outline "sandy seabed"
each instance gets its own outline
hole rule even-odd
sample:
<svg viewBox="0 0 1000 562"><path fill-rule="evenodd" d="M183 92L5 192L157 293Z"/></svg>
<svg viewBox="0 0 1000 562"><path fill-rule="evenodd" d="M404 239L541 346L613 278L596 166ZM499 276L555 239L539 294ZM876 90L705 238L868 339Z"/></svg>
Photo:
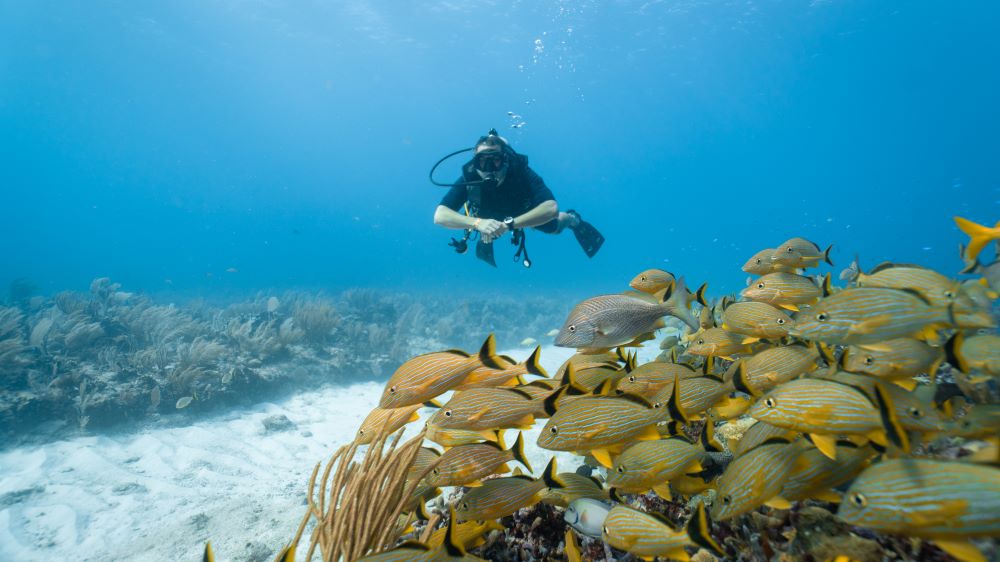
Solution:
<svg viewBox="0 0 1000 562"><path fill-rule="evenodd" d="M313 466L353 439L358 426L380 397L384 384L372 382L302 392L278 403L265 403L184 426L154 427L104 436L85 436L0 452L0 560L140 560L161 561L200 560L204 542L211 539L218 560L269 560L293 535L305 509L305 489ZM526 453L538 475L554 453L533 446L544 423L525 433ZM549 346L542 351L542 363L551 375L573 351ZM283 415L295 425L283 430L265 430L264 420ZM581 460L572 454L557 453L561 471L574 470ZM650 361L659 350L652 344L640 349L640 361ZM520 349L506 352L521 360L530 350ZM407 430L413 433L423 424L418 421ZM421 419L426 419L431 410L421 410ZM512 443L515 433L508 431L507 441Z"/></svg>

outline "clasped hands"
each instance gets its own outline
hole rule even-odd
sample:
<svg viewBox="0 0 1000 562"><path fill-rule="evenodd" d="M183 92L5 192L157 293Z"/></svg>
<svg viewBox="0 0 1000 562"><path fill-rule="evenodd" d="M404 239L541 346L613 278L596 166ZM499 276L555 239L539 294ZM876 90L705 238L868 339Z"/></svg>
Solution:
<svg viewBox="0 0 1000 562"><path fill-rule="evenodd" d="M481 242L488 244L499 238L508 231L508 226L504 223L495 219L481 218L475 221L473 228L480 233Z"/></svg>

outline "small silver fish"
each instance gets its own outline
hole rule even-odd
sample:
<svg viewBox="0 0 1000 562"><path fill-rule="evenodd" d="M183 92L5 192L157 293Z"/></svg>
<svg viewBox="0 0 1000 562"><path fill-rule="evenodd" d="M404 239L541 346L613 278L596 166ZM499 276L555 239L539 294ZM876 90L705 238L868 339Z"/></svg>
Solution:
<svg viewBox="0 0 1000 562"><path fill-rule="evenodd" d="M611 508L607 503L589 498L580 498L571 502L564 513L564 520L577 531L592 538L600 538L604 522Z"/></svg>

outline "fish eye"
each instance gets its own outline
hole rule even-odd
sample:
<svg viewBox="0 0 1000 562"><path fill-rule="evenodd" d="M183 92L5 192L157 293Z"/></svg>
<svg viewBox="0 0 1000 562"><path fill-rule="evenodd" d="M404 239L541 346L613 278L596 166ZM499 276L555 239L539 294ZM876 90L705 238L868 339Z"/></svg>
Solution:
<svg viewBox="0 0 1000 562"><path fill-rule="evenodd" d="M866 356L864 360L864 364L868 366L870 366L875 363L874 362L874 357L870 356Z"/></svg>
<svg viewBox="0 0 1000 562"><path fill-rule="evenodd" d="M769 408L774 408L776 404L774 398L768 398L764 400L765 405Z"/></svg>
<svg viewBox="0 0 1000 562"><path fill-rule="evenodd" d="M462 509L464 510L468 510L469 508L469 506L467 502L463 502L461 506Z"/></svg>
<svg viewBox="0 0 1000 562"><path fill-rule="evenodd" d="M359 429L359 435L364 435L365 431L363 428L361 429Z"/></svg>
<svg viewBox="0 0 1000 562"><path fill-rule="evenodd" d="M785 250L789 253L792 253L793 252L793 248L792 247L790 247Z"/></svg>
<svg viewBox="0 0 1000 562"><path fill-rule="evenodd" d="M723 498L723 503L726 504L731 504L733 499L731 495L725 495Z"/></svg>
<svg viewBox="0 0 1000 562"><path fill-rule="evenodd" d="M655 409L661 408L662 407L662 403L661 402L657 402L652 405L652 407Z"/></svg>
<svg viewBox="0 0 1000 562"><path fill-rule="evenodd" d="M759 258L758 257L755 261L758 265L762 263L762 260Z"/></svg>
<svg viewBox="0 0 1000 562"><path fill-rule="evenodd" d="M451 417L453 412L451 411L453 410L449 409L444 411L444 415L447 417Z"/></svg>
<svg viewBox="0 0 1000 562"><path fill-rule="evenodd" d="M390 394L392 394L396 393L397 387L395 386L391 386L389 390Z"/></svg>
<svg viewBox="0 0 1000 562"><path fill-rule="evenodd" d="M640 279L640 281L645 282L647 280L646 276L641 276Z"/></svg>
<svg viewBox="0 0 1000 562"><path fill-rule="evenodd" d="M778 318L777 320L777 324L781 325L785 324L785 320L782 318Z"/></svg>
<svg viewBox="0 0 1000 562"><path fill-rule="evenodd" d="M558 433L558 431L557 426L552 426L550 429L550 433L554 435Z"/></svg>
<svg viewBox="0 0 1000 562"><path fill-rule="evenodd" d="M765 284L763 283L758 283L757 286L758 289L763 289L765 286Z"/></svg>
<svg viewBox="0 0 1000 562"><path fill-rule="evenodd" d="M705 343L704 339L700 339L696 341L698 345L703 345Z"/></svg>
<svg viewBox="0 0 1000 562"><path fill-rule="evenodd" d="M617 469L616 469L619 474L623 474L625 472L625 468L624 465L619 465Z"/></svg>
<svg viewBox="0 0 1000 562"><path fill-rule="evenodd" d="M608 529L606 526L603 526L602 529L604 534L607 535L609 534Z"/></svg>
<svg viewBox="0 0 1000 562"><path fill-rule="evenodd" d="M861 493L857 492L851 495L850 502L858 507L865 507L867 504L867 499L865 495Z"/></svg>
<svg viewBox="0 0 1000 562"><path fill-rule="evenodd" d="M953 291L952 291L949 290L944 292L944 296L949 299L950 299L954 298L955 294Z"/></svg>
<svg viewBox="0 0 1000 562"><path fill-rule="evenodd" d="M915 407L911 407L909 411L910 415L914 417L920 417L922 416L922 412L919 408Z"/></svg>
<svg viewBox="0 0 1000 562"><path fill-rule="evenodd" d="M434 475L440 475L440 471L439 468L434 468L432 471Z"/></svg>
<svg viewBox="0 0 1000 562"><path fill-rule="evenodd" d="M576 328L576 326L574 325L571 325L567 327L570 332L575 332Z"/></svg>
<svg viewBox="0 0 1000 562"><path fill-rule="evenodd" d="M821 313L817 314L816 319L821 322L824 322L828 319L828 315L824 313Z"/></svg>
<svg viewBox="0 0 1000 562"><path fill-rule="evenodd" d="M634 375L630 375L627 380L631 383L633 383L637 380L636 379Z"/></svg>

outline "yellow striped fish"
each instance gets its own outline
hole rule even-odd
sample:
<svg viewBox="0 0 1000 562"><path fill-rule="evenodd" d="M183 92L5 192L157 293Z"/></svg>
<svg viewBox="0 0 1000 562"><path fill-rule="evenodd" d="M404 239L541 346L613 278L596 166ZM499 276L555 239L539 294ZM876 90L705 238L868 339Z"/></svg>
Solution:
<svg viewBox="0 0 1000 562"><path fill-rule="evenodd" d="M516 388L505 387L501 388L478 388L455 393L441 409L428 422L442 428L462 429L484 431L506 428L529 429L534 422L533 412L537 409L537 404L530 394Z"/></svg>
<svg viewBox="0 0 1000 562"><path fill-rule="evenodd" d="M571 367L567 372L563 379L563 384L572 384L586 391L591 391L600 386L606 381L611 381L612 387L629 373L625 368L619 367L601 366L578 369Z"/></svg>
<svg viewBox="0 0 1000 562"><path fill-rule="evenodd" d="M608 470L608 486L623 492L634 493L643 493L685 473L702 471L701 462L705 455L705 451L701 446L691 443L681 436L671 438L637 443L630 446L614 459L613 467ZM670 496L665 486L661 489L656 489L657 494L669 500Z"/></svg>
<svg viewBox="0 0 1000 562"><path fill-rule="evenodd" d="M863 390L837 381L816 379L797 379L780 385L756 402L748 413L752 418L780 427L809 434L814 444L831 458L835 457L835 435L862 435L884 446L890 441L904 450L908 449L907 437L895 414L895 409L883 386L876 382L876 400L874 404Z"/></svg>
<svg viewBox="0 0 1000 562"><path fill-rule="evenodd" d="M703 413L710 408L716 407L724 410L729 400L728 396L734 389L733 384L724 382L721 378L712 375L705 375L697 378L679 379L677 383L671 384L661 389L649 399L654 403L661 403L667 405L671 400L676 384L679 392L678 401L680 412L670 414L674 419L683 418L680 422L701 418Z"/></svg>
<svg viewBox="0 0 1000 562"><path fill-rule="evenodd" d="M456 516L460 522L475 520L488 520L500 518L512 514L522 508L531 506L540 501L542 492L546 487L557 488L561 486L555 476L555 459L553 458L547 466L541 478L537 479L524 475L496 478L485 481L482 486L471 489L460 500L456 509Z"/></svg>
<svg viewBox="0 0 1000 562"><path fill-rule="evenodd" d="M795 325L789 332L793 337L833 344L870 344L898 338L912 336L930 331L930 335L934 335L933 328L951 326L949 309L931 306L925 299L915 292L892 289L863 287L845 289L822 300L807 311L796 315Z"/></svg>
<svg viewBox="0 0 1000 562"><path fill-rule="evenodd" d="M967 375L976 372L995 377L1000 376L1000 336L993 334L979 334L969 337L960 332L954 335L945 346L949 363Z"/></svg>
<svg viewBox="0 0 1000 562"><path fill-rule="evenodd" d="M948 434L971 439L983 439L1000 437L1000 404L979 404L974 406L961 418L949 425Z"/></svg>
<svg viewBox="0 0 1000 562"><path fill-rule="evenodd" d="M491 333L484 343L476 357L459 350L452 350L428 353L409 359L398 368L388 382L381 398L379 406L383 408L395 408L422 403L432 399L460 384L472 371L481 366L486 366L496 369L503 368L496 354L495 337Z"/></svg>
<svg viewBox="0 0 1000 562"><path fill-rule="evenodd" d="M603 366L616 367L619 365L619 361L624 362L626 356L620 347L618 352L601 352L588 354L582 353L576 353L562 363L551 379L558 380L562 380L568 367L572 365L577 369L582 369Z"/></svg>
<svg viewBox="0 0 1000 562"><path fill-rule="evenodd" d="M381 430L386 435L393 433L407 424L419 420L417 412L421 407L440 408L440 404L433 400L423 404L417 404L394 409L375 408L369 413L359 428L355 440L359 444L370 444Z"/></svg>
<svg viewBox="0 0 1000 562"><path fill-rule="evenodd" d="M456 524L454 530L455 541L467 550L477 548L486 542L484 536L492 531L501 531L505 529L500 523L494 520L489 520L485 521L472 521ZM426 543L429 547L434 548L443 545L445 540L448 527L435 530L429 538Z"/></svg>
<svg viewBox="0 0 1000 562"><path fill-rule="evenodd" d="M1000 537L1000 472L997 468L961 462L904 458L884 461L867 468L850 486L838 511L837 516L850 525L865 527L881 532L901 534L929 539L951 555L962 560L985 560L977 549L966 541L971 537Z"/></svg>
<svg viewBox="0 0 1000 562"><path fill-rule="evenodd" d="M488 441L499 442L501 431L485 432L460 429L442 428L429 422L426 426L425 438L446 448L453 447L465 444L480 443L484 441Z"/></svg>
<svg viewBox="0 0 1000 562"><path fill-rule="evenodd" d="M837 503L841 501L842 494L833 489L851 481L866 467L876 452L869 447L860 447L849 441L837 441L836 459L831 459L818 449L811 448L802 453L782 489L779 496L789 501L803 501L807 499L815 499Z"/></svg>
<svg viewBox="0 0 1000 562"><path fill-rule="evenodd" d="M947 308L951 305L956 327L969 329L994 327L995 323L988 308L982 310L963 289L960 283L930 269L917 266L882 263L868 274L859 274L857 281L858 287L877 287L897 289L910 289L916 291L934 307Z"/></svg>
<svg viewBox="0 0 1000 562"><path fill-rule="evenodd" d="M622 393L630 393L645 396L651 396L664 387L673 383L676 376L682 379L693 378L700 376L699 372L686 365L682 364L654 361L639 366L630 372L626 376L619 380L616 389Z"/></svg>
<svg viewBox="0 0 1000 562"><path fill-rule="evenodd" d="M371 555L358 559L358 562L431 562L460 561L471 562L484 560L467 553L459 532L460 525L457 520L454 509L451 510L448 526L443 530L441 543L433 547L429 545L415 541L407 541L391 550L381 553Z"/></svg>
<svg viewBox="0 0 1000 562"><path fill-rule="evenodd" d="M509 386L518 383L520 377L529 374L545 377L549 376L540 363L541 346L537 346L532 354L524 362L516 363L512 358L505 356L500 356L503 369L495 369L484 366L478 368L473 371L457 386L452 390L459 391L475 388L484 388L502 386Z"/></svg>
<svg viewBox="0 0 1000 562"><path fill-rule="evenodd" d="M788 502L778 496L793 469L796 460L803 452L806 447L803 440L797 440L791 443L786 440L776 438L768 441L734 459L719 478L717 485L717 495L712 507L711 516L713 520L725 520L748 512L764 504L783 509L788 508Z"/></svg>
<svg viewBox="0 0 1000 562"><path fill-rule="evenodd" d="M757 421L746 430L738 441L730 442L730 449L735 457L739 456L773 438L780 438L792 442L795 437L799 435L798 432L784 428L775 426L761 421Z"/></svg>
<svg viewBox="0 0 1000 562"><path fill-rule="evenodd" d="M794 323L791 317L781 310L766 303L749 301L731 304L722 313L722 328L730 332L746 336L743 343L751 343L760 339L779 339L788 335L788 330Z"/></svg>
<svg viewBox="0 0 1000 562"><path fill-rule="evenodd" d="M707 356L728 358L736 354L748 353L751 349L743 343L744 337L739 334L732 333L722 328L712 328L694 335L687 349L688 354L700 356Z"/></svg>
<svg viewBox="0 0 1000 562"><path fill-rule="evenodd" d="M834 265L829 257L832 245L823 250L815 243L803 238L792 238L776 248L771 257L772 262L788 267L795 267L802 268L816 266L823 260L830 265Z"/></svg>
<svg viewBox="0 0 1000 562"><path fill-rule="evenodd" d="M555 479L564 487L558 488L548 488L542 492L541 502L565 508L572 502L581 498L587 498L597 500L608 500L608 492L603 489L603 484L593 476L586 476L573 472L569 473L559 473Z"/></svg>
<svg viewBox="0 0 1000 562"><path fill-rule="evenodd" d="M785 266L772 260L775 249L764 249L753 255L742 267L742 271L754 275L764 275L775 272L794 272L795 268Z"/></svg>
<svg viewBox="0 0 1000 562"><path fill-rule="evenodd" d="M456 486L477 486L481 479L496 473L506 473L510 470L505 463L517 460L531 473L532 469L524 453L523 435L519 433L511 449L505 449L502 442L489 442L453 447L442 454L438 463L426 478L428 484L435 487Z"/></svg>
<svg viewBox="0 0 1000 562"><path fill-rule="evenodd" d="M690 557L684 548L688 546L701 546L722 557L723 552L720 546L711 538L703 504L699 503L696 513L690 519L685 529L678 529L668 520L660 514L643 512L623 505L617 505L611 509L604 522L602 538L608 545L630 553L645 560L652 560L657 556L687 561Z"/></svg>
<svg viewBox="0 0 1000 562"><path fill-rule="evenodd" d="M667 288L676 279L672 273L658 269L648 269L638 274L630 281L629 286L635 289L646 293L653 294L657 293Z"/></svg>
<svg viewBox="0 0 1000 562"><path fill-rule="evenodd" d="M791 273L775 272L763 276L742 291L741 296L748 299L795 311L799 310L799 305L811 304L829 292L829 276L826 277L822 285L817 285L811 278Z"/></svg>
<svg viewBox="0 0 1000 562"><path fill-rule="evenodd" d="M561 451L590 451L598 461L607 466L611 466L609 448L638 439L656 439L660 437L655 424L668 416L665 408L658 404L651 404L641 397L630 395L623 395L614 397L588 396L566 402L558 406L542 430L537 443L540 448Z"/></svg>
<svg viewBox="0 0 1000 562"><path fill-rule="evenodd" d="M731 367L733 371L733 382L735 389L755 397L767 392L782 383L815 369L819 353L815 347L802 344L795 344L787 346L767 349L746 358L742 358Z"/></svg>
<svg viewBox="0 0 1000 562"><path fill-rule="evenodd" d="M870 375L884 380L896 382L912 390L916 383L912 378L917 375L925 373L933 377L944 357L941 349L929 345L919 340L911 338L898 338L867 345L854 345L847 348L840 357L840 370Z"/></svg>
<svg viewBox="0 0 1000 562"><path fill-rule="evenodd" d="M882 387L891 399L896 418L905 430L926 433L934 433L943 429L946 421L932 403L923 400L915 393L909 391L897 385L887 384ZM875 402L875 387L878 381L868 376L840 371L833 371L820 374L816 378L838 381L865 391L871 401Z"/></svg>

